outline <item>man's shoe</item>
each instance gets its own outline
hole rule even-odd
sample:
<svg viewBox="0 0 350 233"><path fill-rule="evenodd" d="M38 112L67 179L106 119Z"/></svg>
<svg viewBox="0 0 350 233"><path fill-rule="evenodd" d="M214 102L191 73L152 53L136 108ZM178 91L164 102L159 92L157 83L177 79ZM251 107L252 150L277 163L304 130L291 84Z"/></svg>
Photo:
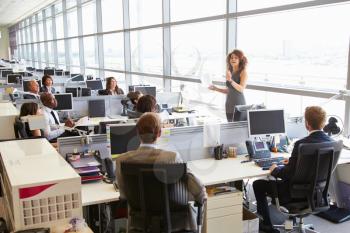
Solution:
<svg viewBox="0 0 350 233"><path fill-rule="evenodd" d="M273 228L273 226L271 225L267 225L262 223L262 222L260 223L259 224L259 230L264 232L267 233L279 233L281 232L277 229Z"/></svg>

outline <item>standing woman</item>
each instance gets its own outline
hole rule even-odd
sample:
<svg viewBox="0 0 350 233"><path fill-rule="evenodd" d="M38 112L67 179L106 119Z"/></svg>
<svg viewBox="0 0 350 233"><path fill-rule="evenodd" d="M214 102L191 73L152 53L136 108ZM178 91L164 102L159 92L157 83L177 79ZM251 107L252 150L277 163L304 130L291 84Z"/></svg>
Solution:
<svg viewBox="0 0 350 233"><path fill-rule="evenodd" d="M99 90L98 94L101 95L120 95L124 94L123 90L122 89L118 87L116 79L113 77L108 77L106 80L106 89L104 90Z"/></svg>
<svg viewBox="0 0 350 233"><path fill-rule="evenodd" d="M212 90L217 91L221 93L227 94L225 106L226 112L227 121L232 123L233 119L234 109L236 105L245 105L246 103L245 98L243 92L246 87L247 83L247 75L246 66L248 62L242 51L236 49L229 53L226 60L227 65L226 76L226 88L219 88L214 85L209 86L209 89Z"/></svg>
<svg viewBox="0 0 350 233"><path fill-rule="evenodd" d="M51 76L49 75L44 75L42 78L42 85L40 89L40 92L48 92L54 94L55 92L55 88L53 86L53 80Z"/></svg>

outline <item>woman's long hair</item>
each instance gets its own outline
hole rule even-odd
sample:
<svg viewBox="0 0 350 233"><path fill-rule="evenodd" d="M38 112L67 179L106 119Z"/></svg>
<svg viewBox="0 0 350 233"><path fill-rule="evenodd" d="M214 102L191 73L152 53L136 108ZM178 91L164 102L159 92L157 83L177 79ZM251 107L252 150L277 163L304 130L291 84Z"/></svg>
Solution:
<svg viewBox="0 0 350 233"><path fill-rule="evenodd" d="M113 77L108 77L106 80L106 89L109 90L111 89L111 83L113 79L116 83L115 91L117 92L119 88L117 82L117 80Z"/></svg>
<svg viewBox="0 0 350 233"><path fill-rule="evenodd" d="M38 110L38 104L33 102L28 102L30 103L23 103L20 110L20 117L30 115L36 115Z"/></svg>
<svg viewBox="0 0 350 233"><path fill-rule="evenodd" d="M233 68L231 64L230 63L230 59L232 54L236 55L239 59L239 66L237 71L236 72L236 73L240 73L241 72L245 69L248 62L248 61L244 54L241 50L236 49L227 55L226 61L227 69L229 69L232 73L233 69Z"/></svg>

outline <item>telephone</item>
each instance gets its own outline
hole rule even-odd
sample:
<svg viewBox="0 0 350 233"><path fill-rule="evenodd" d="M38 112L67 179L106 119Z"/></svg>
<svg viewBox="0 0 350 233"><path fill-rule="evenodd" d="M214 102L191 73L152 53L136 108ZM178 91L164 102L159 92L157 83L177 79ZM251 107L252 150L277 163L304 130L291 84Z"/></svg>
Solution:
<svg viewBox="0 0 350 233"><path fill-rule="evenodd" d="M246 143L247 150L250 158L250 160L256 159L269 158L271 157L271 154L268 146L266 142L265 141L247 140Z"/></svg>

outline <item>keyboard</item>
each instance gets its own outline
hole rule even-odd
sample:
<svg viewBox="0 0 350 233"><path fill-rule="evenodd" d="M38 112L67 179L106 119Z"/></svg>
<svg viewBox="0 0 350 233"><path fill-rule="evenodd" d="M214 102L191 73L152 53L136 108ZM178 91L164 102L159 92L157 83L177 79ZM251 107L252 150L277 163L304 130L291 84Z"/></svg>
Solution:
<svg viewBox="0 0 350 233"><path fill-rule="evenodd" d="M256 164L260 167L264 168L269 167L274 163L276 163L278 165L283 165L283 163L284 157L274 157L270 158L256 159L254 160Z"/></svg>

